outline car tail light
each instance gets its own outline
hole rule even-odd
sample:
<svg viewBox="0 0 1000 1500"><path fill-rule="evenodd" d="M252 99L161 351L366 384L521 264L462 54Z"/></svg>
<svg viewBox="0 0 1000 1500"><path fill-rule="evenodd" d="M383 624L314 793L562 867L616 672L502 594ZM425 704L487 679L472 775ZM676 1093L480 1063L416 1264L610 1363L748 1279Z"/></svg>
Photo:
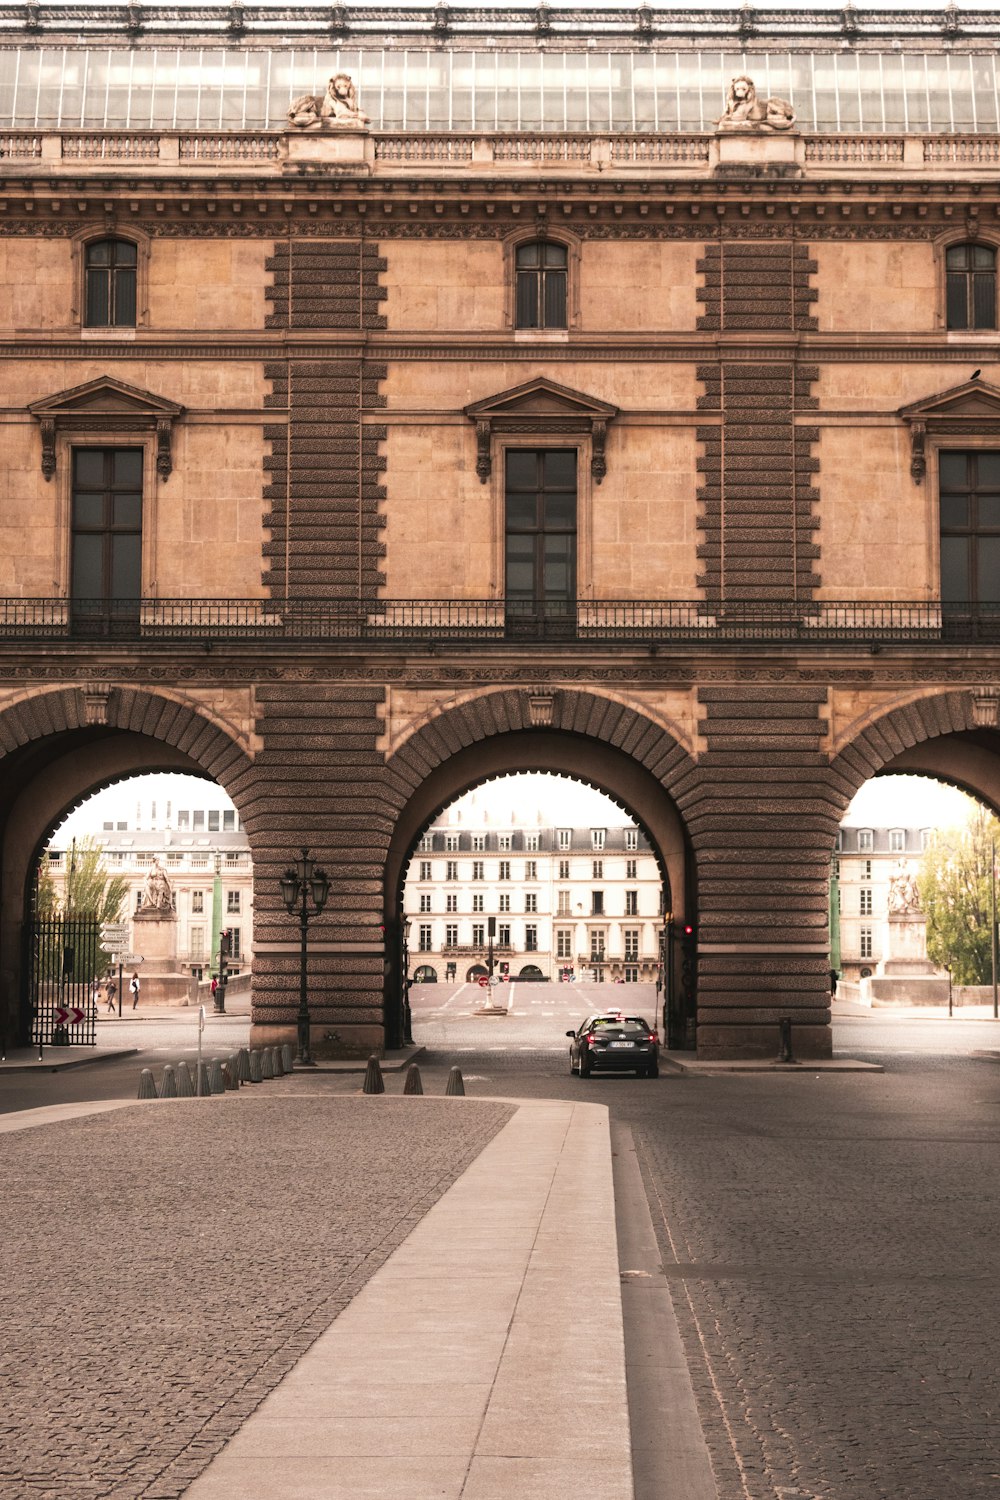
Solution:
<svg viewBox="0 0 1000 1500"><path fill-rule="evenodd" d="M658 1035L655 1031L649 1033L648 1041L652 1044L658 1044Z"/></svg>
<svg viewBox="0 0 1000 1500"><path fill-rule="evenodd" d="M593 1047L597 1045L599 1041L603 1042L603 1038L599 1038L596 1034L588 1034L588 1041L590 1046Z"/></svg>

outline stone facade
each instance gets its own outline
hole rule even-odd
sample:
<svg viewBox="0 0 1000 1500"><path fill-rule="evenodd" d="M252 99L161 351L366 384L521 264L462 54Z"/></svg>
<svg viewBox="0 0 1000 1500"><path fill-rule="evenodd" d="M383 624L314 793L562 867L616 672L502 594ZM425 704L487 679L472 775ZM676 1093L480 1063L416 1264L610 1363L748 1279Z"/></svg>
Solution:
<svg viewBox="0 0 1000 1500"><path fill-rule="evenodd" d="M0 507L9 544L0 560L0 828L0 1000L15 1026L28 1005L21 953L33 865L60 817L96 788L135 770L195 770L220 782L238 808L254 860L253 1007L258 1040L292 1040L298 993L299 938L282 905L277 879L305 845L328 870L332 898L310 929L310 1003L316 1044L364 1054L400 1037L402 875L419 836L451 798L501 770L560 771L604 788L634 815L660 855L666 908L691 929L674 965L686 1035L704 1056L774 1053L780 1016L795 1018L797 1056L830 1052L827 892L836 828L855 789L883 769L945 775L999 804L997 629L981 600L941 615L940 452L1000 452L1000 358L995 327L947 328L945 258L954 245L996 246L995 134L837 133L834 121L766 137L759 132L379 130L294 137L283 128L5 130L0 228ZM505 461L514 450L574 453L577 479L573 599L559 618L507 608ZM73 596L76 454L141 451L140 600L81 621ZM136 247L136 307L131 326L94 326L86 314L88 246L109 239ZM528 244L565 250L565 326L524 327L516 303L518 251ZM617 50L670 46L622 11ZM923 21L903 20L906 48L941 48ZM579 60L587 39L572 32L564 47Z"/></svg>

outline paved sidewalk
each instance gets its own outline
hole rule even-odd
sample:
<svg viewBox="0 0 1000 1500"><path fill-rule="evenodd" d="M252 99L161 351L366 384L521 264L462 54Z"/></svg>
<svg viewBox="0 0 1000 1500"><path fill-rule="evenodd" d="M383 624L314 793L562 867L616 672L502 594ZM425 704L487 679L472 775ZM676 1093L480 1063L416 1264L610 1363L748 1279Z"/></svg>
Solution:
<svg viewBox="0 0 1000 1500"><path fill-rule="evenodd" d="M575 1500L583 1488L589 1500L627 1500L633 1491L608 1115L602 1105L522 1101L517 1112L185 1494L192 1500L362 1500L367 1497L404 1497L408 1500Z"/></svg>

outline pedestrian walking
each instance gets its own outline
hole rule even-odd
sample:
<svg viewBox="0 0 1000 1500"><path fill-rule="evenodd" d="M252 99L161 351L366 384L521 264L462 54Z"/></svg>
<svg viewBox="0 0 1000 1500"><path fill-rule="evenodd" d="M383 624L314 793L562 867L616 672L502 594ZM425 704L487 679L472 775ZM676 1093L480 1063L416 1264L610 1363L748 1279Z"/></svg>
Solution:
<svg viewBox="0 0 1000 1500"><path fill-rule="evenodd" d="M137 1008L140 991L140 984L138 972L134 971L129 984L130 991L133 1000L132 1007L133 1009Z"/></svg>
<svg viewBox="0 0 1000 1500"><path fill-rule="evenodd" d="M213 974L212 976L210 989L213 1002L214 1002L218 988L218 977Z"/></svg>
<svg viewBox="0 0 1000 1500"><path fill-rule="evenodd" d="M110 978L107 982L105 991L107 1003L107 1010L113 1013L115 1009L114 1003L117 990L117 986L114 979Z"/></svg>
<svg viewBox="0 0 1000 1500"><path fill-rule="evenodd" d="M92 1006L95 1016L100 1002L101 990L101 985L99 979L94 979L91 998Z"/></svg>

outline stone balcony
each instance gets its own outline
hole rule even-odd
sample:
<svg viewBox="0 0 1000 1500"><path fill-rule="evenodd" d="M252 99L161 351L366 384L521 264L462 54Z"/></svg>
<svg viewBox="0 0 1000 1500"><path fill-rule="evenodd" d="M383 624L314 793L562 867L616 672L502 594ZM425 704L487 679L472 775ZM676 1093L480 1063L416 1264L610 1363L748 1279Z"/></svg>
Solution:
<svg viewBox="0 0 1000 1500"><path fill-rule="evenodd" d="M223 167L228 174L271 175L320 172L387 179L427 172L446 180L451 176L501 180L525 176L620 177L642 182L651 170L683 179L739 175L742 169L816 178L909 174L953 179L955 174L995 173L1000 157L1000 134L816 134L743 131L705 133L431 132L348 131L323 133L253 130L185 131L99 130L6 130L0 131L0 169L6 176L71 170L74 176L147 173L211 177Z"/></svg>

